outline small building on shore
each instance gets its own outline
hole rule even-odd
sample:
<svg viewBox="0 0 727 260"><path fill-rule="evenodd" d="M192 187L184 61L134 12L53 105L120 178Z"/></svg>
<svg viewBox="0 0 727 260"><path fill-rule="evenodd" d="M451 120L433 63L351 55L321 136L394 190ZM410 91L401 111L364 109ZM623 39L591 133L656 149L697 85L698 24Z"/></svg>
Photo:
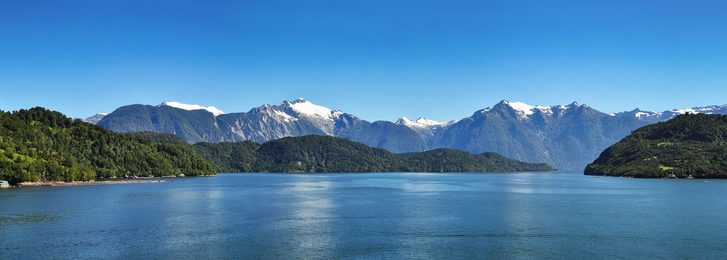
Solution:
<svg viewBox="0 0 727 260"><path fill-rule="evenodd" d="M10 186L9 182L4 180L0 180L0 188L10 188Z"/></svg>

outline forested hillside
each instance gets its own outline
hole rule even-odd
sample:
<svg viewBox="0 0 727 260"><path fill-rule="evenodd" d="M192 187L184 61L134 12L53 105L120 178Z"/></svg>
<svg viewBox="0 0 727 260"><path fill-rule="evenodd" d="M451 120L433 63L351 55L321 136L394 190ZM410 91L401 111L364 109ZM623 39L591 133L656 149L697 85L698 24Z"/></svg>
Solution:
<svg viewBox="0 0 727 260"><path fill-rule="evenodd" d="M545 164L528 163L512 160L493 153L485 153L476 155L461 151L445 149L440 149L424 152L396 154L380 148L373 148L346 139L327 136L304 136L302 137L289 137L267 142L259 146L249 143L221 143L217 144L199 143L194 146L207 158L224 158L213 162L219 171L230 172L503 172L526 171L552 171L551 167Z"/></svg>
<svg viewBox="0 0 727 260"><path fill-rule="evenodd" d="M442 149L427 152L398 154L345 139L327 136L309 136L284 138L260 144L252 142L226 143L199 143L191 146L183 139L173 135L147 132L128 134L115 133L97 126L77 120L73 120L59 113L40 108L12 112L0 112L0 178L15 183L29 181L90 181L98 178L146 176L194 175L209 175L220 172L449 172L549 171L553 169L546 165L520 162L490 153L475 155L465 152Z"/></svg>
<svg viewBox="0 0 727 260"><path fill-rule="evenodd" d="M26 181L87 181L102 177L189 175L207 175L215 173L212 166L206 161L188 144L143 138L141 134L128 135L115 133L94 125L71 119L59 113L42 108L34 108L10 113L0 111L0 178L14 183Z"/></svg>
<svg viewBox="0 0 727 260"><path fill-rule="evenodd" d="M679 116L667 122L658 123L641 128L614 145L605 150L596 161L586 167L585 175L627 176L634 177L649 177L653 178L666 177L727 178L727 116L719 115L688 114Z"/></svg>
<svg viewBox="0 0 727 260"><path fill-rule="evenodd" d="M261 145L257 143L249 141L242 141L244 142L232 143L218 143L214 144L208 143L197 143L194 146L207 161L216 166L217 172L223 172L227 173L236 172L250 172L255 171L253 167L257 157L256 152Z"/></svg>

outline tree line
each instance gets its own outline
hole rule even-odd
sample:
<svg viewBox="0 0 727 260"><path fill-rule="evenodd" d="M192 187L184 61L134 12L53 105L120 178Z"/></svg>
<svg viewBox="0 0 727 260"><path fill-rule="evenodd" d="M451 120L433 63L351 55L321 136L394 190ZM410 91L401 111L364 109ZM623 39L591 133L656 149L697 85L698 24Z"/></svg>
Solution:
<svg viewBox="0 0 727 260"><path fill-rule="evenodd" d="M61 113L39 108L12 112L0 111L0 179L8 180L12 183L42 181L88 181L100 178L118 178L138 176L206 175L215 174L213 166L208 162L189 144L155 140L132 135L115 133L94 125L68 118Z"/></svg>
<svg viewBox="0 0 727 260"><path fill-rule="evenodd" d="M721 115L691 114L684 114L666 122L658 123L640 128L619 142L608 148L592 163L585 168L585 174L592 175L625 176L651 178L676 177L681 178L689 177L698 178L727 178L727 116Z"/></svg>
<svg viewBox="0 0 727 260"><path fill-rule="evenodd" d="M213 175L218 172L448 172L547 171L553 169L544 164L524 163L490 153L476 155L465 152L445 149L416 153L395 154L379 148L373 148L346 139L324 136L289 137L260 144L255 142L221 143L199 143L191 145L175 135L154 133L138 133L124 134L112 132L101 127L69 118L60 113L39 107L15 112L0 111L0 179L7 180L13 183L43 181L88 181L100 178L123 178L157 176L179 176Z"/></svg>

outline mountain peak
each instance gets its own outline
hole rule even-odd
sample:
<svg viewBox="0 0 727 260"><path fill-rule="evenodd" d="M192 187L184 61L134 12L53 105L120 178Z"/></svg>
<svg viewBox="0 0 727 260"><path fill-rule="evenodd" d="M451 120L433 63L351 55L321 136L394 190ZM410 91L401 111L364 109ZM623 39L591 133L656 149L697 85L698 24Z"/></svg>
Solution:
<svg viewBox="0 0 727 260"><path fill-rule="evenodd" d="M588 106L584 104L580 104L575 101L567 105L544 106L538 105L530 105L526 103L522 102L518 102L505 100L501 100L501 101L491 108L487 108L479 111L481 113L487 113L491 111L496 108L501 109L501 108L510 109L516 113L519 118L528 118L536 113L541 114L547 116L551 116L555 114L560 114L564 113L567 109L582 108L587 108Z"/></svg>
<svg viewBox="0 0 727 260"><path fill-rule="evenodd" d="M691 114L695 114L699 113L693 108L684 108L680 109L674 109L668 112L673 112L673 113L681 115L682 114L687 114L687 113Z"/></svg>
<svg viewBox="0 0 727 260"><path fill-rule="evenodd" d="M109 114L107 113L98 113L94 115L81 120L83 120L85 122L93 124L97 124L100 121L106 116Z"/></svg>
<svg viewBox="0 0 727 260"><path fill-rule="evenodd" d="M333 120L342 113L337 110L335 111L329 108L318 105L311 102L302 98L299 98L291 102L285 101L284 100L283 104L288 106L294 111L300 115L317 118L321 118L327 120Z"/></svg>
<svg viewBox="0 0 727 260"><path fill-rule="evenodd" d="M727 114L727 105L712 105L708 106L687 108L674 109L658 112L643 110L639 108L634 109L634 110L616 113L615 115L620 115L632 117L636 118L642 121L649 122L655 122L666 121L671 119L679 115L686 114L686 113L693 114L697 114L701 113L708 114Z"/></svg>
<svg viewBox="0 0 727 260"><path fill-rule="evenodd" d="M575 101L574 101L568 105L566 106L569 107L578 107L582 106L579 102Z"/></svg>
<svg viewBox="0 0 727 260"><path fill-rule="evenodd" d="M173 101L168 101L160 104L159 106L167 106L189 111L198 110L205 110L213 114L214 116L218 116L223 114L225 113L221 110L213 106L209 106L207 107L199 105L193 104L187 104L179 102Z"/></svg>
<svg viewBox="0 0 727 260"><path fill-rule="evenodd" d="M302 103L309 103L311 102L307 100L301 97L302 98L298 98L290 102L287 102L293 104ZM286 102L288 101L284 101Z"/></svg>
<svg viewBox="0 0 727 260"><path fill-rule="evenodd" d="M540 110L544 112L549 109L548 107L534 106L527 104L523 102L518 102L503 100L494 106L497 107L507 107L513 110L517 113L519 117L524 118L534 114L535 110Z"/></svg>
<svg viewBox="0 0 727 260"><path fill-rule="evenodd" d="M448 122L438 121L429 119L422 117L417 118L416 120L412 120L404 116L395 122L395 123L399 125L403 125L412 128L427 128L440 127L444 127L452 123L452 121Z"/></svg>

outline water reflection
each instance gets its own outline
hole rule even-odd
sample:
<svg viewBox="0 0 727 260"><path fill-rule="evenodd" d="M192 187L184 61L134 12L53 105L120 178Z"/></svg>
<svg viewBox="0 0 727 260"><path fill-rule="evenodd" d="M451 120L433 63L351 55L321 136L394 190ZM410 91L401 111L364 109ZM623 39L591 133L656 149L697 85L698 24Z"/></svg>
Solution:
<svg viewBox="0 0 727 260"><path fill-rule="evenodd" d="M256 259L325 258L497 258L720 258L727 249L724 244L727 225L725 218L727 181L712 180L707 184L700 181L675 181L585 177L579 174L384 174L282 175L259 174L218 176L213 178L193 178L156 185L110 185L101 187L18 189L5 191L0 199L4 209L0 216L0 258L17 259L38 258L42 259L129 258L133 259L188 258Z"/></svg>
<svg viewBox="0 0 727 260"><path fill-rule="evenodd" d="M159 242L163 244L167 252L174 252L169 257L179 257L186 258L192 256L208 256L223 255L224 249L219 243L225 240L225 235L230 232L228 222L224 219L225 199L226 193L223 187L215 187L208 189L200 189L190 185L181 185L177 188L178 192L161 194L163 200L159 209L166 217L161 220L160 226L152 226L151 228L159 230L157 234Z"/></svg>
<svg viewBox="0 0 727 260"><path fill-rule="evenodd" d="M430 248L437 245L432 242L432 235L436 234L436 231L429 228L439 225L446 225L447 222L453 221L453 217L447 215L447 211L439 208L443 205L437 205L435 197L430 195L439 193L448 190L448 185L439 183L417 182L413 180L399 181L401 187L404 191L395 203L399 204L400 211L397 213L402 217L397 218L397 226L392 228L390 236L396 236L401 238L401 244L406 250L399 251L397 258L404 258L411 257L410 252L420 252L416 256L427 259L437 258L428 252L433 252Z"/></svg>
<svg viewBox="0 0 727 260"><path fill-rule="evenodd" d="M329 181L303 176L297 176L285 191L287 195L292 196L292 200L289 206L291 218L286 219L277 230L280 238L289 241L289 246L285 250L293 256L304 258L333 258L333 250L326 250L335 247L335 241L332 237L332 229L330 222L337 217L332 214L331 210L334 206L334 202L330 199L328 194L331 190L333 183ZM324 252L329 252L326 254L321 254Z"/></svg>

